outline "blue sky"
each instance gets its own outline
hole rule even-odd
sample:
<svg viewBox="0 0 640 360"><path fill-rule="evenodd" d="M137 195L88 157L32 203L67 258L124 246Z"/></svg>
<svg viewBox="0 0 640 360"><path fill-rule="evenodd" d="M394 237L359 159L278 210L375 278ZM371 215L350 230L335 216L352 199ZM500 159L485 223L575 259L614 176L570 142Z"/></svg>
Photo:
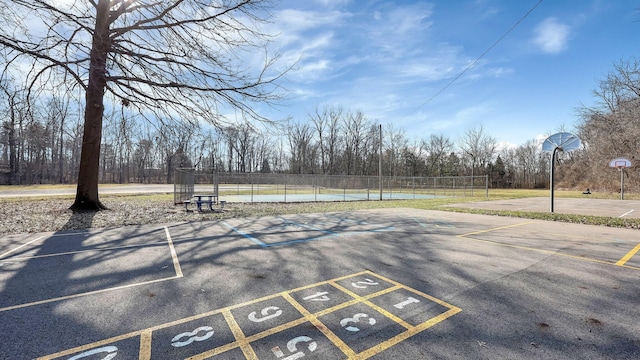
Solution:
<svg viewBox="0 0 640 360"><path fill-rule="evenodd" d="M282 0L273 10L273 25L280 34L275 43L287 62L299 61L284 85L291 97L270 116L283 118L289 115L299 121L306 121L309 113L322 106L338 106L351 111L361 110L368 118L384 125L392 122L395 128L404 130L410 139L427 139L430 134L446 135L455 141L469 129L480 126L499 142L517 145L557 132L562 128L571 132L578 119L576 109L583 105L594 105L592 92L617 61L640 55L640 0L543 0L538 5L539 0L438 0L428 1ZM530 11L529 15L510 32L503 36ZM444 88L467 69L465 73L446 89Z"/></svg>

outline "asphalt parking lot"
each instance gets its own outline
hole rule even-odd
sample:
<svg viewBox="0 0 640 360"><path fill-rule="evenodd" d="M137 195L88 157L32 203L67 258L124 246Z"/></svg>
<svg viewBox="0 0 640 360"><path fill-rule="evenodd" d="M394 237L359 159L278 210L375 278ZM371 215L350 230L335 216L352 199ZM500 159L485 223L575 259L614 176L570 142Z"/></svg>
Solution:
<svg viewBox="0 0 640 360"><path fill-rule="evenodd" d="M420 358L473 359L590 358L636 359L640 357L640 309L637 305L640 288L640 237L638 231L532 220L409 209L388 209L350 212L233 219L207 222L165 224L84 231L17 235L0 238L0 358L7 359L358 359Z"/></svg>
<svg viewBox="0 0 640 360"><path fill-rule="evenodd" d="M582 198L554 198L554 212L564 214L572 214L613 217L626 218L640 218L640 201L636 200L626 200L596 199L586 196ZM493 210L504 210L530 212L550 212L551 205L551 201L550 197L533 197L528 198L474 202L470 202L451 205L457 207L482 209Z"/></svg>

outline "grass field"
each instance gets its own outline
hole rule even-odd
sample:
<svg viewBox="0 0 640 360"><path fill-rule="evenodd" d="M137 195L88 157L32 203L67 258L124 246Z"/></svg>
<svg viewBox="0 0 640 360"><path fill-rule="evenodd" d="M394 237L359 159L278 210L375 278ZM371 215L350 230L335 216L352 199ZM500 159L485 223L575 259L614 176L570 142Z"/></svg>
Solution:
<svg viewBox="0 0 640 360"><path fill-rule="evenodd" d="M448 206L460 203L550 196L549 190L490 189L486 198L484 191L478 191L475 196L401 200L296 203L236 204L229 204L229 211L222 215L205 213L178 218L184 211L181 205L173 205L173 193L137 194L101 194L100 200L115 212L126 212L126 224L134 224L138 222L130 215L135 212L143 214L162 210L162 214L173 213L171 218L158 217L157 221L168 221L181 220L194 221L214 219L222 217L240 217L289 214L294 213L315 213L386 208L410 208L470 213L546 220L640 229L640 219L622 218L543 212L491 210L459 208ZM0 197L0 202L3 206L21 209L25 208L21 203L30 202L28 209L52 209L51 202L59 203L59 209L64 209L72 204L75 195L45 195L24 197ZM8 190L75 189L75 185L31 185L29 186L0 186L0 191ZM580 190L557 190L553 193L556 198L584 198ZM595 192L589 197L599 199L617 199L621 196L616 193L603 193ZM640 200L640 194L627 193L624 198L630 200ZM22 221L29 221L26 216L37 210L29 210L29 212L21 211ZM144 223L155 220L145 215ZM2 222L12 220L5 216ZM55 216L50 213L41 216ZM117 222L111 225L117 226ZM145 211L140 209L150 209Z"/></svg>

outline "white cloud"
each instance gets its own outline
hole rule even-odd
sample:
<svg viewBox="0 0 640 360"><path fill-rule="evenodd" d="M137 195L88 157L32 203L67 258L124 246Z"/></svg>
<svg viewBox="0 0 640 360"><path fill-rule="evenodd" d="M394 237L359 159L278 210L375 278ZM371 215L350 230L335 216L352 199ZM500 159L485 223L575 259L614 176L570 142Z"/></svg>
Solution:
<svg viewBox="0 0 640 360"><path fill-rule="evenodd" d="M558 53L566 49L569 40L571 28L567 25L560 23L556 18L548 18L538 25L535 30L535 36L533 40L534 44L538 46L544 53L554 54Z"/></svg>
<svg viewBox="0 0 640 360"><path fill-rule="evenodd" d="M315 2L320 4L326 7L338 7L346 5L349 1L350 0L316 0Z"/></svg>

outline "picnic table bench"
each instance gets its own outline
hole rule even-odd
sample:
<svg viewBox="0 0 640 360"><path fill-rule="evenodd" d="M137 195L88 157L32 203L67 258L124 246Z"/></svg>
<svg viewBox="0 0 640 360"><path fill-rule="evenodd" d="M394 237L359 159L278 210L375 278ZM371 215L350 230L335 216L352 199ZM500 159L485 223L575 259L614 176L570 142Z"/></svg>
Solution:
<svg viewBox="0 0 640 360"><path fill-rule="evenodd" d="M197 207L198 211L202 211L202 206L203 204L207 205L210 211L214 211L213 204L220 204L220 210L223 211L224 209L225 201L218 201L218 194L194 194L191 199L182 201L185 205L185 209L188 213L189 210L189 206L191 203L195 203Z"/></svg>

